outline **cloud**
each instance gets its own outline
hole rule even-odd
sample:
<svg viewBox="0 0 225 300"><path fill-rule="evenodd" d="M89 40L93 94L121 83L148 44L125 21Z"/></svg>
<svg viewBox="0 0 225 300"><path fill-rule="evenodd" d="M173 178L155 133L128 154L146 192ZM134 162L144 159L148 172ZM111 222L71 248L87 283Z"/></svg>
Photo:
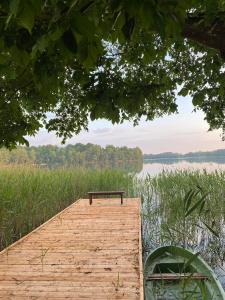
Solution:
<svg viewBox="0 0 225 300"><path fill-rule="evenodd" d="M99 134L103 134L111 132L112 129L110 128L99 128L95 130L92 130L93 133L97 135Z"/></svg>

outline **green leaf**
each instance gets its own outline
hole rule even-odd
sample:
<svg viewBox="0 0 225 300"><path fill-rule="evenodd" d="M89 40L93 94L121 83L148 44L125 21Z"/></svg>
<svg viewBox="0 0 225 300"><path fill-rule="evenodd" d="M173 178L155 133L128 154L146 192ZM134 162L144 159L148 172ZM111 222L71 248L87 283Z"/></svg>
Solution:
<svg viewBox="0 0 225 300"><path fill-rule="evenodd" d="M23 4L22 10L19 15L19 21L20 25L28 30L30 34L31 34L33 26L34 26L35 17L35 13L33 7L29 1L24 1Z"/></svg>
<svg viewBox="0 0 225 300"><path fill-rule="evenodd" d="M89 38L93 38L94 34L95 34L96 30L94 22L90 22L90 20L83 15L77 12L72 15L71 24L71 29L81 35L84 35Z"/></svg>
<svg viewBox="0 0 225 300"><path fill-rule="evenodd" d="M88 54L89 48L88 50L89 44L87 39L83 37L82 39L81 37L81 39L78 46L78 54L81 61L82 62L83 62L88 58Z"/></svg>
<svg viewBox="0 0 225 300"><path fill-rule="evenodd" d="M44 2L43 0L30 0L31 2L31 4L34 10L35 14L38 14L41 10L42 6Z"/></svg>
<svg viewBox="0 0 225 300"><path fill-rule="evenodd" d="M193 254L184 265L184 271L187 267L188 269L188 265L189 267L196 258L197 260L197 258L200 254L200 252L196 252L198 253Z"/></svg>
<svg viewBox="0 0 225 300"><path fill-rule="evenodd" d="M179 91L179 95L184 97L188 95L190 90L186 87L184 87Z"/></svg>
<svg viewBox="0 0 225 300"><path fill-rule="evenodd" d="M184 198L185 210L185 212L187 212L190 206L191 202L193 198L196 194L196 191L191 189L186 193L186 194Z"/></svg>
<svg viewBox="0 0 225 300"><path fill-rule="evenodd" d="M11 48L11 52L15 58L15 60L20 66L24 66L25 67L28 63L30 59L30 58L29 54L25 51L20 49L15 46Z"/></svg>
<svg viewBox="0 0 225 300"><path fill-rule="evenodd" d="M38 52L42 53L47 47L49 45L50 41L49 36L47 35L43 35L32 48L31 57L34 59L37 53Z"/></svg>
<svg viewBox="0 0 225 300"><path fill-rule="evenodd" d="M197 201L185 214L185 217L189 216L189 215L201 205L202 208L202 205L205 200L205 199L208 194L206 194L202 196L202 198Z"/></svg>
<svg viewBox="0 0 225 300"><path fill-rule="evenodd" d="M199 210L199 213L200 215L205 205L206 201L202 201L202 203ZM210 193L207 193L202 197L206 198L209 194Z"/></svg>
<svg viewBox="0 0 225 300"><path fill-rule="evenodd" d="M208 294L207 286L204 281L198 280L196 282L198 287L200 288L201 292L201 296L203 300L207 300Z"/></svg>
<svg viewBox="0 0 225 300"><path fill-rule="evenodd" d="M9 15L6 22L6 26L8 25L11 19L11 18L16 16L18 12L20 0L12 0L10 1L9 10Z"/></svg>
<svg viewBox="0 0 225 300"><path fill-rule="evenodd" d="M196 93L193 97L193 98L192 102L194 106L197 106L202 104L204 100L205 96L203 92L200 92Z"/></svg>
<svg viewBox="0 0 225 300"><path fill-rule="evenodd" d="M203 221L202 222L212 234L219 238L220 237L218 233L211 227L206 223Z"/></svg>
<svg viewBox="0 0 225 300"><path fill-rule="evenodd" d="M65 29L61 27L57 27L57 28L48 34L49 38L53 41L55 41L59 39L63 34L64 30Z"/></svg>

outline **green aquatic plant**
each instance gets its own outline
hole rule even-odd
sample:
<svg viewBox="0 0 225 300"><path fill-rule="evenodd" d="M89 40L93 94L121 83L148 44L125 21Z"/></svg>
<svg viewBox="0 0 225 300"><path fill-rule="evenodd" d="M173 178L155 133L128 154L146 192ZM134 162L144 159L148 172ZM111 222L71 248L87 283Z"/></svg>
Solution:
<svg viewBox="0 0 225 300"><path fill-rule="evenodd" d="M208 262L212 265L219 265L223 259L225 249L224 242L225 238L223 229L225 210L225 172L217 172L211 173L195 171L177 171L173 172L163 172L157 176L142 178L138 181L139 191L142 195L143 201L143 227L144 231L143 244L144 252L148 252L161 245L178 245L195 249L199 249Z"/></svg>
<svg viewBox="0 0 225 300"><path fill-rule="evenodd" d="M87 197L87 192L91 190L125 190L127 196L133 196L133 177L123 172L114 170L101 170L69 169L62 169L52 170L29 167L14 167L0 168L0 250L26 234L81 197Z"/></svg>

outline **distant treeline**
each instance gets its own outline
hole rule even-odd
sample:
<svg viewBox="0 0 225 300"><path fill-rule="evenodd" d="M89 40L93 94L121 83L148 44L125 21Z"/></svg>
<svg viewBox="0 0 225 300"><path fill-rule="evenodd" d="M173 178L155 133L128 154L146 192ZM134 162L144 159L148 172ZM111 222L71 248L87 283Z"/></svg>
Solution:
<svg viewBox="0 0 225 300"><path fill-rule="evenodd" d="M153 159L191 159L189 158L198 159L205 159L207 160L211 158L225 158L225 149L220 149L218 150L213 151L209 151L201 152L202 151L196 152L191 152L184 154L170 152L166 152L157 154L144 154L143 156L144 160Z"/></svg>
<svg viewBox="0 0 225 300"><path fill-rule="evenodd" d="M5 164L35 164L44 166L55 167L61 166L70 167L79 166L81 167L89 165L102 165L103 167L109 165L115 165L130 162L130 163L135 162L142 163L143 159L142 151L138 148L116 147L109 145L104 148L98 145L91 144L89 143L85 145L80 143L73 145L69 145L65 147L60 147L51 145L34 147L18 147L17 149L10 151L6 149L0 149L0 163Z"/></svg>

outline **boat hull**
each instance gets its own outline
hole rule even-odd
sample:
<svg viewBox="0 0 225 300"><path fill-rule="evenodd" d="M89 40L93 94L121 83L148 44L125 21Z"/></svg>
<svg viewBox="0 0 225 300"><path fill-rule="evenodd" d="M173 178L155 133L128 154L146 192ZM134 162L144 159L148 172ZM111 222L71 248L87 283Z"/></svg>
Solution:
<svg viewBox="0 0 225 300"><path fill-rule="evenodd" d="M172 300L176 299L183 300L181 299L190 300L225 300L225 293L218 279L212 270L204 260L198 254L194 254L193 252L180 247L172 246L165 246L157 249L150 254L146 259L144 272L145 298L147 300Z"/></svg>

